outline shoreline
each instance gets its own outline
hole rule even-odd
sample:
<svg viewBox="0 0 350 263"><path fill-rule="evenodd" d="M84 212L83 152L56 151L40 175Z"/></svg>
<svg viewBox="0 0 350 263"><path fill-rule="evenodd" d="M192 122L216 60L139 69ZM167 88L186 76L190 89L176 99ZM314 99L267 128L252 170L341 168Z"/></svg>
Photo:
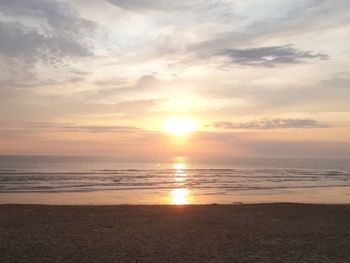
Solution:
<svg viewBox="0 0 350 263"><path fill-rule="evenodd" d="M111 204L52 204L30 203L31 204L25 203L0 203L0 208L5 206L23 206L44 207L87 207L85 208L92 207L125 207L123 206L130 207L194 207L227 206L225 207L232 206L253 206L276 205L289 205L312 206L350 206L350 202L348 203L329 203L313 202L315 203L309 202L281 202L275 201L277 202L243 202L221 203L212 203L180 204L165 204L161 203L157 204L158 203L152 204L135 204L131 203Z"/></svg>
<svg viewBox="0 0 350 263"><path fill-rule="evenodd" d="M46 205L6 204L0 205L0 251L3 263L10 262L284 262L350 262L350 204L280 203L248 204L172 205Z"/></svg>
<svg viewBox="0 0 350 263"><path fill-rule="evenodd" d="M0 193L0 204L26 204L61 205L118 205L122 204L139 205L161 205L181 203L188 204L210 204L214 203L223 204L243 203L243 204L266 203L287 203L346 204L350 203L350 186L345 187L329 187L306 189L286 189L273 191L267 190L242 190L221 192L210 190L203 190L187 188L181 191L176 191L177 188L163 190L155 192L147 190L109 191L104 190L85 192L67 192L59 193L49 192L21 193L17 192L7 193Z"/></svg>

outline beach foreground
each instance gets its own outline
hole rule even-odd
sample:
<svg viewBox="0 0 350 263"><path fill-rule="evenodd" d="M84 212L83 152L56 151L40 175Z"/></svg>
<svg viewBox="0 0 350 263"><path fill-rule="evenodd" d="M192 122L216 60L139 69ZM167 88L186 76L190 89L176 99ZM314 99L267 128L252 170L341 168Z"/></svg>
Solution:
<svg viewBox="0 0 350 263"><path fill-rule="evenodd" d="M350 205L267 204L255 204L253 205L211 205L189 206L51 206L29 205L0 205L0 248L1 262L205 262L350 262Z"/></svg>

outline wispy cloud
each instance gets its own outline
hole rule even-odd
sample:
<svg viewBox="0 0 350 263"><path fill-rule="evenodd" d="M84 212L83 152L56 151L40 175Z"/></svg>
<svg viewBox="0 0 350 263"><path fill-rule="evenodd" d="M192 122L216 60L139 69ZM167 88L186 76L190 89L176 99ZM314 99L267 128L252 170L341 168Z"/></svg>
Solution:
<svg viewBox="0 0 350 263"><path fill-rule="evenodd" d="M55 132L74 133L78 132L89 133L110 133L122 135L123 134L127 135L151 133L152 132L136 127L132 126L112 125L78 125L71 123L60 123L38 122L29 122L19 125L15 123L7 122L0 122L0 125L5 126L0 128L0 134L13 134L11 135L20 134L30 134L44 132Z"/></svg>
<svg viewBox="0 0 350 263"><path fill-rule="evenodd" d="M108 80L95 82L95 84L101 87L100 89L91 91L84 92L82 95L88 97L86 98L100 99L113 98L122 94L128 93L132 93L136 94L137 93L141 93L154 90L156 88L160 85L159 80L155 77L151 75L144 75L136 80L131 84L122 79L118 78L113 78Z"/></svg>
<svg viewBox="0 0 350 263"><path fill-rule="evenodd" d="M320 123L315 120L311 119L286 119L277 118L273 119L265 119L253 121L237 123L231 122L216 122L212 125L216 128L223 129L278 129L297 128L301 129L318 128L323 128L330 127L326 124Z"/></svg>
<svg viewBox="0 0 350 263"><path fill-rule="evenodd" d="M216 4L224 4L224 1L219 1L185 0L179 1L157 0L158 1L150 0L107 0L112 4L118 7L126 10L143 12L148 11L169 11L180 10L185 11L190 9L188 8L192 8L195 6L206 6L210 5L214 6Z"/></svg>

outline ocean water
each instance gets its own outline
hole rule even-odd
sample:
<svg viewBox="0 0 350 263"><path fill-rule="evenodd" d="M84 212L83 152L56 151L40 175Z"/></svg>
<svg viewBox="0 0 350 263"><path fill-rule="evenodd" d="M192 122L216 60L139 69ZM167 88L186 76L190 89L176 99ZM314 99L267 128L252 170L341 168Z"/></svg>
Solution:
<svg viewBox="0 0 350 263"><path fill-rule="evenodd" d="M236 159L195 161L180 156L166 162L121 162L110 158L76 157L14 156L0 156L0 203L72 204L186 204L276 202L338 203L350 203L350 161L343 159L306 159L262 158L237 158Z"/></svg>

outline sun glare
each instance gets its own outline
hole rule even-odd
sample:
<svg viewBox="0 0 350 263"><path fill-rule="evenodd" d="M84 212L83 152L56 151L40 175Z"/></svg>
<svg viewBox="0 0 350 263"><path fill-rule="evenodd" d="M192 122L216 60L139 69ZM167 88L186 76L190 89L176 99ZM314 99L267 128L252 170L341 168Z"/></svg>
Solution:
<svg viewBox="0 0 350 263"><path fill-rule="evenodd" d="M180 136L185 135L195 130L197 127L196 122L191 119L183 117L178 117L176 118L172 118L165 121L164 126L164 131L175 135Z"/></svg>
<svg viewBox="0 0 350 263"><path fill-rule="evenodd" d="M177 205L182 205L189 204L188 195L188 189L184 188L176 188L178 189L173 189L171 193L172 197L172 204Z"/></svg>
<svg viewBox="0 0 350 263"><path fill-rule="evenodd" d="M182 170L186 169L186 167L185 163L175 163L173 166L175 170Z"/></svg>

